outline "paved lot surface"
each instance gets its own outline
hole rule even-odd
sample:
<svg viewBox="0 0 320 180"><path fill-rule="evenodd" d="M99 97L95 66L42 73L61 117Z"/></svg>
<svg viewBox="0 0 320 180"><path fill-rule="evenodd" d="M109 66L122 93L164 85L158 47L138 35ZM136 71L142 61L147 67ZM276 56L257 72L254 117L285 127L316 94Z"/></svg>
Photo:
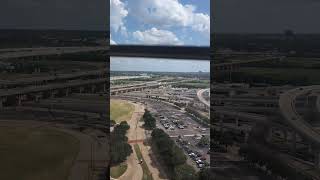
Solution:
<svg viewBox="0 0 320 180"><path fill-rule="evenodd" d="M188 148L193 152L198 152L204 157L209 164L210 156L206 153L209 151L209 147L201 148L197 146L197 142L198 143L202 135L210 137L210 129L202 126L194 120L193 121L192 117L183 111L175 108L167 103L162 102L153 100L142 99L138 100L134 98L127 98L133 100L131 101L141 102L145 103L146 108L154 115L157 121L156 124L158 128L163 129L175 142L180 135L183 140L188 141ZM179 129L171 120L180 120L186 125L184 129ZM174 126L174 129L166 129L159 121L165 119L166 119L170 125ZM190 158L186 151L185 152L188 158L187 162L191 165L195 167L196 170L199 170L195 161ZM182 147L178 142L177 144ZM163 117L161 119L160 115Z"/></svg>

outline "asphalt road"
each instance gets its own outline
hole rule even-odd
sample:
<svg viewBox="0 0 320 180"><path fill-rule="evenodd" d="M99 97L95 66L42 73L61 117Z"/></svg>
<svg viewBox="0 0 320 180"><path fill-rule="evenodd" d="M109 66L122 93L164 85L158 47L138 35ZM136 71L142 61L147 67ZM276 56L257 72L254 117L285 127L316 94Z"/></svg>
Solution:
<svg viewBox="0 0 320 180"><path fill-rule="evenodd" d="M206 105L208 107L210 107L210 102L206 100L203 96L203 93L210 90L209 88L207 89L202 89L197 92L197 95L200 101Z"/></svg>

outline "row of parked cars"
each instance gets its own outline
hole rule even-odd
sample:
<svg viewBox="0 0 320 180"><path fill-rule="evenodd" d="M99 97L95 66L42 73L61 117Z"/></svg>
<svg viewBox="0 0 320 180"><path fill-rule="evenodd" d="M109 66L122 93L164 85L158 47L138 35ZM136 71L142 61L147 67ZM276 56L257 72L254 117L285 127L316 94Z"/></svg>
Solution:
<svg viewBox="0 0 320 180"><path fill-rule="evenodd" d="M190 158L195 161L198 167L198 168L202 168L206 166L209 166L208 162L206 161L206 157L199 152L197 151L192 150L190 147L191 143L185 140L183 140L180 136L177 140L177 143L181 145L182 147L187 153Z"/></svg>
<svg viewBox="0 0 320 180"><path fill-rule="evenodd" d="M184 129L186 127L182 124L177 120L172 120L172 123L168 122L170 121L165 118L162 118L160 121L161 124L167 129L174 130L175 128L176 127L180 129Z"/></svg>
<svg viewBox="0 0 320 180"><path fill-rule="evenodd" d="M206 161L206 158L204 157L200 154L200 156L197 154L193 152L192 152L187 155L191 156L189 157L195 161L198 167L198 168L202 168L209 165Z"/></svg>

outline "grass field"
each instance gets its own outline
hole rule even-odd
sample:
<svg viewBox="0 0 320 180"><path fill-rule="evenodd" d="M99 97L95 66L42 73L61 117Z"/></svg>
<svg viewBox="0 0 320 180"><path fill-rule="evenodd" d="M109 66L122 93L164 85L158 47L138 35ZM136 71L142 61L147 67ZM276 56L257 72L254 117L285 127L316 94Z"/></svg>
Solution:
<svg viewBox="0 0 320 180"><path fill-rule="evenodd" d="M140 148L138 144L135 144L134 147L136 153L139 160L143 159L142 160L141 166L143 170L143 176L142 180L153 180L152 174L151 173L144 159L140 150Z"/></svg>
<svg viewBox="0 0 320 180"><path fill-rule="evenodd" d="M79 141L70 135L48 129L33 129L22 127L0 127L0 179L7 180L58 180L66 180L70 172L73 162L79 151Z"/></svg>
<svg viewBox="0 0 320 180"><path fill-rule="evenodd" d="M119 178L123 173L124 175L124 173L127 169L127 164L119 164L121 165L114 166L110 168L110 176L113 178Z"/></svg>
<svg viewBox="0 0 320 180"><path fill-rule="evenodd" d="M130 119L133 113L134 109L135 108L133 104L128 103L124 101L116 100L111 100L110 105L110 116L111 120L114 120L118 123L122 121L126 121Z"/></svg>

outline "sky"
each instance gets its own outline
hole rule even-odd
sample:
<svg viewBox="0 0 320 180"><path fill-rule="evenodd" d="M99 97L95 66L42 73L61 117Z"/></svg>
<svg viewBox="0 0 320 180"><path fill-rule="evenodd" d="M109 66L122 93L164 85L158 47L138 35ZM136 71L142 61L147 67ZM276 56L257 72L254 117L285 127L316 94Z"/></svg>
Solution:
<svg viewBox="0 0 320 180"><path fill-rule="evenodd" d="M132 44L155 45L178 45L201 46L209 46L210 40L210 0L110 0L110 31L111 35L110 42L112 44Z"/></svg>
<svg viewBox="0 0 320 180"><path fill-rule="evenodd" d="M320 0L216 0L211 2L214 23L211 23L211 28L213 32L234 33L283 33L285 29L290 29L297 33L320 33L320 25L319 21L320 13Z"/></svg>
<svg viewBox="0 0 320 180"><path fill-rule="evenodd" d="M111 71L143 71L166 72L200 72L198 71L206 72L210 72L210 61L188 60L175 60L148 58L136 58L130 57L132 58L120 57L110 57L111 63L110 62Z"/></svg>

